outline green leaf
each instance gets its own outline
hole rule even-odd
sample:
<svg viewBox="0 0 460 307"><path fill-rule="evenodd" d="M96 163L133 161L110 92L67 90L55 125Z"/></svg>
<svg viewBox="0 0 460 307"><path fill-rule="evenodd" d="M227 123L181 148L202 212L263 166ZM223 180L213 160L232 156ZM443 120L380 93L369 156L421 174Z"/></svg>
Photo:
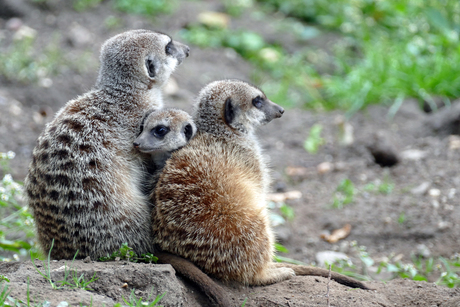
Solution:
<svg viewBox="0 0 460 307"><path fill-rule="evenodd" d="M279 243L275 243L274 246L276 251L284 253L288 253L289 251L288 249L281 244Z"/></svg>

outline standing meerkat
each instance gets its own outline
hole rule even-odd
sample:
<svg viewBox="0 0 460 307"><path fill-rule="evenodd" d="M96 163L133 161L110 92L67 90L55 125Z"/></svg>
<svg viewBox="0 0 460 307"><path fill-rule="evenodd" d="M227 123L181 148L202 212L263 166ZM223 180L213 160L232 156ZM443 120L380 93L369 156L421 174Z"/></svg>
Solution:
<svg viewBox="0 0 460 307"><path fill-rule="evenodd" d="M173 71L189 54L189 47L174 41L168 35L146 30L133 30L115 36L106 41L101 48L99 73L95 89L67 103L56 115L39 137L25 182L26 197L35 219L39 243L44 251L49 250L54 239L54 246L50 256L55 259L68 259L73 257L78 250L78 258L90 257L95 260L116 250L125 242L139 254L153 251L149 200L141 191L141 182L145 169L143 162L145 157L131 146L139 131L140 122L148 109L160 109L163 105L161 90Z"/></svg>
<svg viewBox="0 0 460 307"><path fill-rule="evenodd" d="M163 250L189 259L206 272L222 280L232 280L251 285L265 285L288 279L296 274L309 275L328 276L328 270L303 266L274 263L274 236L269 222L266 198L270 182L268 168L254 133L255 128L283 115L284 109L270 101L261 90L245 82L237 80L224 80L211 83L202 89L199 94L194 119L199 131L188 145L173 153L163 169L155 191L155 207L152 214L155 243ZM347 285L366 288L363 284L345 276L334 273L331 278Z"/></svg>

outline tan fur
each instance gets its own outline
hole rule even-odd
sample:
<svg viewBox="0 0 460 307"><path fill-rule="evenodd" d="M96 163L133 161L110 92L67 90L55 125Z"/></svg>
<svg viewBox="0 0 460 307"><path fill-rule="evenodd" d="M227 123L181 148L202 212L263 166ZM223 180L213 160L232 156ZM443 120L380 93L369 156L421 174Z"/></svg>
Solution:
<svg viewBox="0 0 460 307"><path fill-rule="evenodd" d="M198 100L198 108L194 118L199 130L196 136L188 145L174 153L165 165L156 189L156 206L153 216L153 224L155 235L155 242L164 250L191 260L206 272L220 279L227 280L235 280L245 284L258 285L268 284L287 279L294 275L294 270L287 268L276 268L272 265L274 237L270 225L265 201L269 183L267 165L262 157L260 148L253 133L255 127L280 116L284 110L267 99L262 91L244 82L235 80L227 80L212 83L201 91ZM234 121L225 122L225 104L230 99L234 112ZM256 109L251 101L259 95L265 102L265 109Z"/></svg>
<svg viewBox="0 0 460 307"><path fill-rule="evenodd" d="M189 47L173 41L167 35L145 30L135 30L120 34L106 41L101 49L101 66L95 89L67 103L56 115L39 137L25 182L28 203L34 214L39 242L44 251L48 251L53 239L54 245L51 255L53 259L72 258L78 250L78 258L89 256L95 260L116 250L126 241L138 254L153 251L149 201L141 191L140 184L145 172L144 157L131 146L139 130L140 122L147 110L162 107L161 89L175 68L188 55ZM168 43L170 52L166 53ZM151 65L149 71L147 63Z"/></svg>
<svg viewBox="0 0 460 307"><path fill-rule="evenodd" d="M261 149L254 135L254 128L280 116L285 111L267 99L262 91L244 82L236 80L225 80L211 83L200 92L194 119L199 131L193 140L185 147L175 152L167 162L159 179L155 193L156 206L152 214L155 241L163 250L188 258L206 272L222 280L232 280L251 285L265 285L285 280L295 275L311 275L327 277L329 272L324 269L273 262L274 248L274 236L268 218L266 203L266 196L270 182L267 164L261 153ZM368 289L363 283L333 272L332 278L341 284L364 289ZM255 98L260 97L263 103L256 108ZM228 105L231 105L232 116L228 116Z"/></svg>

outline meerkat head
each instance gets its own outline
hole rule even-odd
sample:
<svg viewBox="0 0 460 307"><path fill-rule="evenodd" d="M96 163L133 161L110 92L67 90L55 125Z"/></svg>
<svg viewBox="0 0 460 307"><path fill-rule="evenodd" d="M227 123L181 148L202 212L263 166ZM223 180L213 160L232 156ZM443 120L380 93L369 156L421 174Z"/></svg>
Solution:
<svg viewBox="0 0 460 307"><path fill-rule="evenodd" d="M173 41L168 35L156 32L145 30L133 30L122 33L111 38L104 43L101 49L100 62L100 69L97 84L97 88L113 88L124 91L132 92L138 90L149 90L153 88L161 88L166 82L176 67L181 64L184 59L189 56L189 47L178 42Z"/></svg>
<svg viewBox="0 0 460 307"><path fill-rule="evenodd" d="M205 130L211 132L223 124L227 127L236 132L243 133L250 133L258 126L266 124L272 120L281 117L284 112L283 108L269 100L263 92L258 88L246 82L238 80L224 80L213 82L204 87L200 92L198 96L198 103L196 107L195 120L200 130Z"/></svg>
<svg viewBox="0 0 460 307"><path fill-rule="evenodd" d="M171 152L185 146L193 137L196 133L197 129L192 117L186 112L178 109L170 108L167 108L152 112L146 116L142 124L140 135L134 141L133 146L143 153Z"/></svg>

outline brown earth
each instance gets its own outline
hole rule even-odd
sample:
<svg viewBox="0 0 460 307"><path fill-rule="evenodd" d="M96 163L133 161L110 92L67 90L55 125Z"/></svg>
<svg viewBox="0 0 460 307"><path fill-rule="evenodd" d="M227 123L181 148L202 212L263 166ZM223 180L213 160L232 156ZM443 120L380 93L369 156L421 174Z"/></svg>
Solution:
<svg viewBox="0 0 460 307"><path fill-rule="evenodd" d="M460 192L460 145L458 137L449 135L458 132L458 114L456 107L435 115L424 114L415 101L407 100L392 120L388 119L388 108L372 107L355 115L347 120L341 112L317 113L300 109L288 109L283 117L260 129L261 142L272 162L274 192L301 191L301 198L286 201L295 211L294 219L276 228L280 242L291 252L282 255L307 263L318 263L317 253L323 251L344 252L366 274L378 279L391 278L391 273L375 275L379 260L393 256L405 263L411 262L411 255L418 254L433 257L450 257L460 251L460 205L457 197ZM24 179L36 139L44 126L66 102L91 88L96 79L98 50L104 40L124 30L138 28L156 29L167 33L179 40L178 31L187 24L196 20L197 13L206 10L221 10L221 5L216 1L183 1L173 14L152 19L114 12L109 1L83 13L77 13L65 1L49 1L47 6L37 6L25 1L0 1L0 53L8 47L15 32L10 18L17 15L19 22L37 31L36 48L38 52L51 42L56 41L65 59L58 74L51 77L52 84L44 82L26 84L0 77L0 152L14 151L17 155L11 164L13 178L20 181ZM161 303L167 306L208 306L207 300L191 285L177 277L169 265L134 264L124 262L108 263L75 261L73 265L77 272L89 278L95 273L100 278L89 286L94 291L74 290L55 290L38 274L29 261L12 264L0 264L0 272L9 278L13 297L25 300L28 276L31 297L52 302L52 306L66 299L71 305L90 304L91 296L95 305L111 305L135 289L137 295L146 296L153 287L155 294L167 292ZM431 283L397 279L386 282L367 282L375 291L353 290L330 281L330 306L460 306L458 289L451 289ZM195 94L209 81L232 77L249 80L253 68L232 51L224 49L200 49L191 45L192 53L174 75L178 87L165 96L166 105L181 107L189 111ZM248 297L247 306L327 306L327 279L316 277L296 277L291 280L264 287L244 287L236 284L224 285L237 307ZM272 41L281 36L270 18L254 21L249 12L232 22L232 27L249 27ZM355 194L352 202L340 209L331 208L335 191L344 178L353 181ZM321 124L324 143L316 154L307 154L303 145L313 124ZM400 163L390 168L383 168L375 163L371 153L382 148L396 153ZM351 234L344 240L332 244L320 239L321 234L345 226L351 224ZM365 268L360 261L357 246L367 246L367 252L377 263ZM325 34L311 42L313 48L327 48L332 35ZM64 262L52 262L52 277L58 280L62 277ZM108 29L103 22L108 15L120 18L121 26ZM353 139L344 145L343 131L351 128ZM375 191L382 183L394 188L387 194ZM282 44L292 44L290 36L282 36ZM6 5L11 8L14 14L7 14Z"/></svg>

